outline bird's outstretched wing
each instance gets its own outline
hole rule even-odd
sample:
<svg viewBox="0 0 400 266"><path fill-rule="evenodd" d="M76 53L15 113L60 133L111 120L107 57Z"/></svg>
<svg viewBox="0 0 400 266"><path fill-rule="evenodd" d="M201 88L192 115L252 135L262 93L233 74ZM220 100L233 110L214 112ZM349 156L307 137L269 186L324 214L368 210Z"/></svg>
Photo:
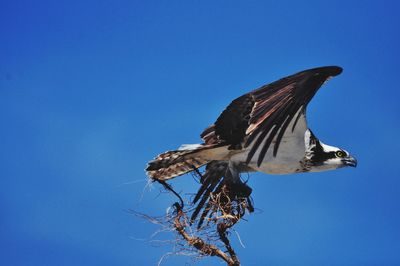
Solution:
<svg viewBox="0 0 400 266"><path fill-rule="evenodd" d="M290 123L295 119L294 122L289 130L294 131L299 118L304 116L307 105L320 87L325 82L332 77L338 75L342 72L342 68L335 66L327 66L306 70L284 78L267 85L265 85L234 100L221 114L214 124L204 130L201 136L206 144L219 143L224 143L232 149L238 149L251 147L247 157L247 164L251 160L257 150L261 149L258 154L257 165L260 165L274 140L273 151L273 155L276 156L281 141Z"/></svg>

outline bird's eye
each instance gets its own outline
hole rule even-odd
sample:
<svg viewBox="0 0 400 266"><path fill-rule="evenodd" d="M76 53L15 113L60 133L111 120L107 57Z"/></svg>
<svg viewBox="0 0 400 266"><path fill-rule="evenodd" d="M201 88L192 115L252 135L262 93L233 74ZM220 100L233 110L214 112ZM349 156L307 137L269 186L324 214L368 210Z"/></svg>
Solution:
<svg viewBox="0 0 400 266"><path fill-rule="evenodd" d="M339 151L336 152L336 156L340 158L342 158L346 156L345 152L339 150Z"/></svg>

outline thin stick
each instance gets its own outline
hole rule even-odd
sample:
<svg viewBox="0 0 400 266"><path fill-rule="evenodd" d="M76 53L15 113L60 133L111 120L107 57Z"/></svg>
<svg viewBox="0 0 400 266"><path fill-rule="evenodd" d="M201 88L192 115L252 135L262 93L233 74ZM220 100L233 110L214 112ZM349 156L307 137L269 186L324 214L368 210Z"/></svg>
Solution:
<svg viewBox="0 0 400 266"><path fill-rule="evenodd" d="M187 226L183 225L180 219L185 216L185 215L180 206L175 205L177 208L177 214L174 220L174 226L176 230L190 246L192 246L198 250L203 254L210 256L215 256L219 257L225 261L229 266L236 266L240 265L237 257L230 245L225 235L224 236L226 239L225 241L222 239L230 254L234 254L234 257L230 257L216 246L211 244L206 243L204 240L199 237L193 237L188 234L185 229ZM227 244L225 244L228 243L228 247Z"/></svg>

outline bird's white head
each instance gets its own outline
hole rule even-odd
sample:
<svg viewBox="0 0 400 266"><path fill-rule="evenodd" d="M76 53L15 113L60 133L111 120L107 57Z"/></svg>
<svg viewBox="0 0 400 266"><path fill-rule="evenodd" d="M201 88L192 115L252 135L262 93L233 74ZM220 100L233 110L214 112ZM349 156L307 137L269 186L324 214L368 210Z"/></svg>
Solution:
<svg viewBox="0 0 400 266"><path fill-rule="evenodd" d="M355 167L357 166L357 160L349 154L346 150L336 147L327 145L318 140L310 130L308 129L305 134L306 153L305 158L309 171L314 172L322 171L331 170L348 166Z"/></svg>

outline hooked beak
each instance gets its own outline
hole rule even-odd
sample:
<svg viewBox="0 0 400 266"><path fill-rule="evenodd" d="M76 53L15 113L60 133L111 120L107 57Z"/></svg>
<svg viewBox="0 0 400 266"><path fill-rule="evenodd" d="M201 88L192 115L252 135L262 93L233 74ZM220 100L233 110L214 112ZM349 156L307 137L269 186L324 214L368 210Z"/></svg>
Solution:
<svg viewBox="0 0 400 266"><path fill-rule="evenodd" d="M349 156L349 157L342 159L343 164L346 166L356 167L357 165L357 160L353 157Z"/></svg>

